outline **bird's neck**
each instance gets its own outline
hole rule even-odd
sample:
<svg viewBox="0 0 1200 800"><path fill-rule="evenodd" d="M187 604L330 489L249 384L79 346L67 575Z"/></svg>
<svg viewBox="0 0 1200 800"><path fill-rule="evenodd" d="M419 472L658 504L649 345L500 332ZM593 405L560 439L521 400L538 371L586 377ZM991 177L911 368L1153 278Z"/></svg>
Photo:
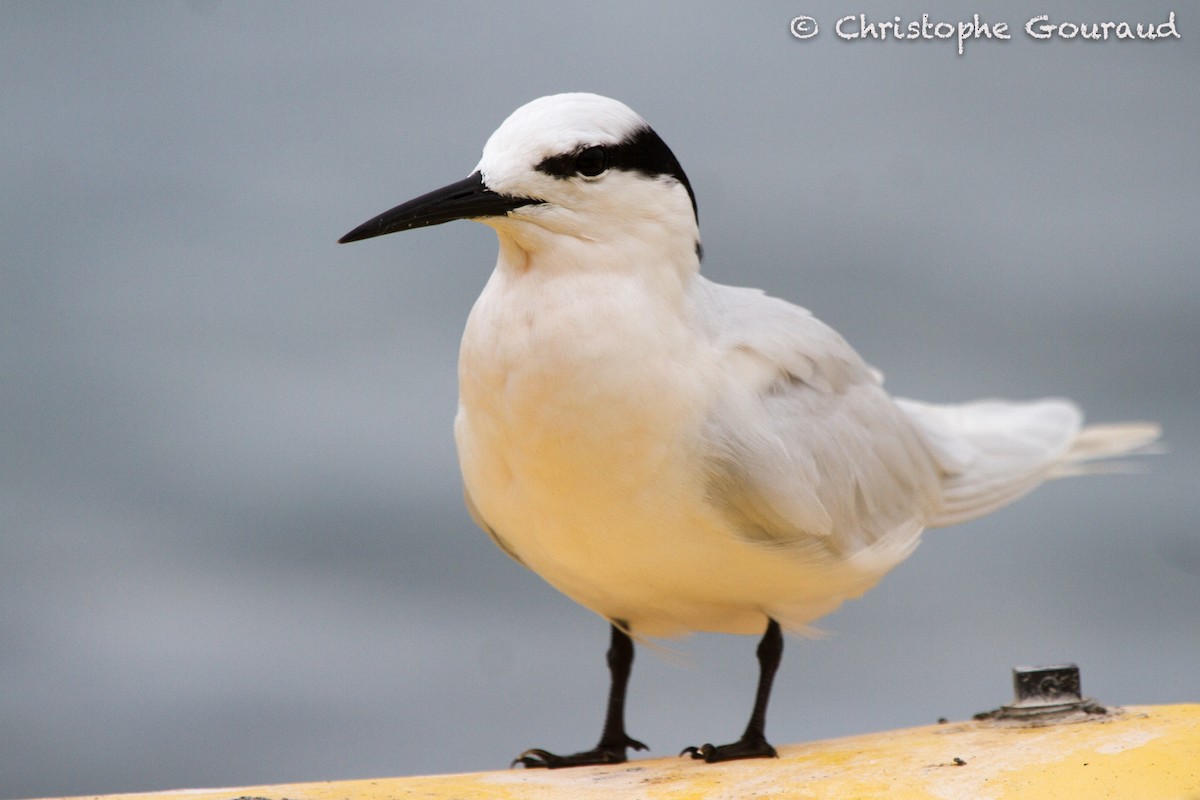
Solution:
<svg viewBox="0 0 1200 800"><path fill-rule="evenodd" d="M661 220L631 220L620 227L609 226L600 234L593 235L586 231L561 232L549 227L526 224L494 224L501 245L496 270L512 279L527 278L537 282L562 278L611 276L615 280L632 280L643 285L646 292L680 302L690 288L700 268L698 234L692 220L686 224L664 225Z"/></svg>

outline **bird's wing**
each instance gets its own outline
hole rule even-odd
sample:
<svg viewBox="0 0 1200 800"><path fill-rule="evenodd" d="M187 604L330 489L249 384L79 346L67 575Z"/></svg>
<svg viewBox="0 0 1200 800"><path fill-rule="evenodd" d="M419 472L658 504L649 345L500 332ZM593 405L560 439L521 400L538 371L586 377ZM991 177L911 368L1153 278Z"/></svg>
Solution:
<svg viewBox="0 0 1200 800"><path fill-rule="evenodd" d="M896 561L914 548L929 510L937 505L938 471L913 425L882 389L882 378L837 333L803 309L754 290L726 287L704 281L697 289L697 313L721 364L721 385L707 421L709 501L721 511L740 537L768 546L804 551L838 560L887 550Z"/></svg>

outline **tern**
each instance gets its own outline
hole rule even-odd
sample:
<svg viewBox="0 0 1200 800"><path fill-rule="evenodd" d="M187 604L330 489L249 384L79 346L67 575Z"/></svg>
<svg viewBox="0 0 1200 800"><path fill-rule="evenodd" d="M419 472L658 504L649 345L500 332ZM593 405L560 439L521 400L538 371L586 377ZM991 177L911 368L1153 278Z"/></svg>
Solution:
<svg viewBox="0 0 1200 800"><path fill-rule="evenodd" d="M1098 459L1135 452L1160 436L1157 424L1139 422L1083 427L1080 409L1066 399L938 405L890 397L880 377L841 336L804 309L756 290L719 285L702 277L696 196L675 155L641 116L619 101L583 92L538 98L514 111L488 139L478 164L467 178L397 206L344 235L342 243L468 218L491 226L499 237L499 260L467 319L459 357L459 404L454 429L469 513L501 550L612 625L607 660L611 681L602 736L594 749L567 755L530 748L513 765L548 768L625 762L628 750L646 747L625 732L625 699L635 641L699 631L762 635L757 650L760 672L751 715L742 737L731 744L691 746L680 753L709 762L777 755L765 734L766 711L786 629L796 632L866 591L913 552L924 529L966 522L1006 505L1053 477L1099 471Z"/></svg>

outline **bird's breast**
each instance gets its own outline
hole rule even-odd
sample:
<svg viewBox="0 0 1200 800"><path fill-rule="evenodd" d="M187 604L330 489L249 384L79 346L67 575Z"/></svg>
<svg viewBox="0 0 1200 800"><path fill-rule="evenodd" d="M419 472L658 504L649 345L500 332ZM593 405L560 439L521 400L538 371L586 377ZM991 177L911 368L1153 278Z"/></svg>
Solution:
<svg viewBox="0 0 1200 800"><path fill-rule="evenodd" d="M566 561L602 558L619 536L651 526L656 517L672 513L701 489L692 467L705 411L701 344L688 334L679 310L646 293L634 282L597 276L573 276L551 281L524 281L495 274L469 316L460 354L460 405L455 437L466 487L483 518L539 573L573 569Z"/></svg>
<svg viewBox="0 0 1200 800"><path fill-rule="evenodd" d="M698 425L704 410L697 366L697 341L688 334L678 309L645 294L635 282L594 276L570 276L547 282L492 279L472 310L461 346L459 370L462 436L470 438L468 449L522 470L524 479L559 479L580 470L587 470L593 484L598 471L617 483L637 479L637 472L672 454L684 430Z"/></svg>

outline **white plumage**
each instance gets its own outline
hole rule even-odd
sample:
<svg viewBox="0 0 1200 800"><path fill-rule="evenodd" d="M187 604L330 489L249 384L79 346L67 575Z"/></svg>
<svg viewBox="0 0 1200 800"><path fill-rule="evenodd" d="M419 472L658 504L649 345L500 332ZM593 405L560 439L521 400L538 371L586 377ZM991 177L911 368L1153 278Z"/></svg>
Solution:
<svg viewBox="0 0 1200 800"><path fill-rule="evenodd" d="M879 376L837 333L800 308L755 290L720 286L700 276L699 236L691 189L681 169L642 118L617 101L585 93L537 99L514 112L488 141L474 177L498 208L457 213L489 224L500 236L499 262L466 322L459 364L460 404L455 431L469 507L502 548L567 595L636 636L660 636L695 630L758 634L772 618L795 631L865 591L913 551L924 528L958 523L992 512L1054 476L1088 471L1088 460L1129 452L1158 437L1158 427L1142 423L1081 429L1081 413L1069 401L986 402L941 406L888 397ZM454 218L422 216L423 198L389 212L346 238L360 238Z"/></svg>
<svg viewBox="0 0 1200 800"><path fill-rule="evenodd" d="M955 524L992 511L1076 462L1071 450L1080 434L1080 413L1066 401L935 406L889 398L878 376L839 335L805 310L753 290L716 285L700 276L695 218L686 188L676 181L613 172L603 183L547 177L533 169L541 160L591 144L620 141L647 123L617 102L585 94L536 100L514 113L489 140L478 168L489 189L548 202L484 220L498 231L502 245L496 269L469 317L459 363L461 403L455 429L467 491L480 519L513 555L570 597L609 619L623 619L635 635L660 636L691 630L760 633L769 615L797 629L860 594L913 551L925 526ZM1138 446L1158 435L1154 426L1137 425L1086 433L1119 444L1096 455Z"/></svg>

